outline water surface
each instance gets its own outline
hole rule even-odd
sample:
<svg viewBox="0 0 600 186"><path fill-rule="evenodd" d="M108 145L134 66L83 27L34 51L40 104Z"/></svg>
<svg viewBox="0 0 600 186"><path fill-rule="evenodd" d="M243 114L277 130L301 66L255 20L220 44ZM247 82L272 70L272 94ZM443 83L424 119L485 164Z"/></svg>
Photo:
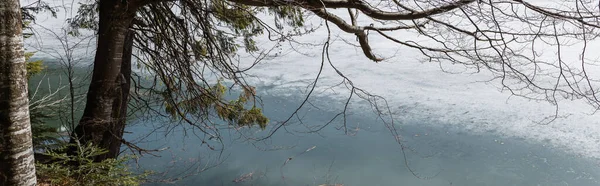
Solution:
<svg viewBox="0 0 600 186"><path fill-rule="evenodd" d="M600 169L596 161L583 157L579 157L554 148L544 143L532 143L523 139L501 136L494 133L473 134L457 125L433 125L426 120L412 121L397 121L396 125L405 146L406 161L399 145L388 128L369 111L358 112L353 110L347 120L347 125L354 127L350 131L357 134L346 135L343 130L334 129L342 123L337 122L317 133L303 133L299 131L306 131L305 125L317 125L327 123L337 112L309 106L301 111L302 124L296 120L285 130L278 131L266 144L259 143L252 145L234 133L224 132L225 149L221 155L222 162L217 166L195 175L188 174L195 168L194 163L203 164L217 161L220 151L209 151L192 132L175 131L166 136L156 133L147 139L154 142L143 144L147 147L171 147L162 153L162 157L145 157L140 160L141 168L159 171L166 171L165 177L189 176L174 183L182 185L313 185L338 183L347 186L360 185L459 185L463 186L546 185L569 185L586 186L598 185L597 179L600 175ZM284 120L292 113L300 102L300 98L269 95L263 97L265 114L275 121ZM155 126L163 125L169 122L154 121L138 123L128 129L135 133L149 130L148 125ZM330 105L324 108L335 108L337 104L327 98L317 98L312 101L318 105ZM243 181L235 180L252 172L251 177ZM254 130L254 135L259 136L266 135L265 131ZM262 148L280 148L280 150L266 150ZM161 185L159 182L147 185Z"/></svg>

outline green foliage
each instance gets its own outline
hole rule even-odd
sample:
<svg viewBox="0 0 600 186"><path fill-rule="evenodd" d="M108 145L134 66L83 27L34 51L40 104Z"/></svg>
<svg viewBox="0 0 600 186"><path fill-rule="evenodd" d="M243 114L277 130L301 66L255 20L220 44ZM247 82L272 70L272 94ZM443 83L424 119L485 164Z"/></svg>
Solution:
<svg viewBox="0 0 600 186"><path fill-rule="evenodd" d="M165 111L173 117L177 117L186 113L191 113L206 112L210 107L214 110L219 118L229 122L232 125L252 127L251 126L257 125L263 129L267 126L269 120L263 113L261 109L253 105L250 109L246 108L246 105L253 100L255 93L254 88L244 88L242 92L237 99L226 101L225 96L228 88L219 81L213 86L207 89L206 93L187 100L180 101L176 104L165 103Z"/></svg>
<svg viewBox="0 0 600 186"><path fill-rule="evenodd" d="M232 124L236 124L239 126L246 126L250 127L254 125L257 125L263 129L268 125L269 120L262 112L262 110L254 105L249 109L246 108L245 105L254 98L255 92L254 88L250 87L248 88L244 87L243 92L236 100L230 100L228 104L215 104L213 108L221 119L228 121ZM214 86L219 90L218 93L224 94L226 89L227 88L220 83Z"/></svg>
<svg viewBox="0 0 600 186"><path fill-rule="evenodd" d="M70 156L64 153L67 146L61 149L49 151L45 154L52 158L51 163L45 164L37 163L36 167L38 178L44 182L48 182L52 185L80 185L84 186L107 185L107 186L114 185L140 185L143 181L150 173L146 172L142 174L136 174L129 170L126 162L133 158L130 156L121 157L118 159L108 159L101 162L94 162L93 158L99 155L106 153L107 151L96 147L92 145L80 146L71 143L79 149L77 155Z"/></svg>
<svg viewBox="0 0 600 186"><path fill-rule="evenodd" d="M27 62L26 65L27 75L27 77L29 80L31 76L41 73L45 68L45 67L42 60L30 61L31 57L36 53L33 52L26 52L25 54L25 58Z"/></svg>
<svg viewBox="0 0 600 186"><path fill-rule="evenodd" d="M213 0L212 3L215 12L214 15L216 18L233 27L235 32L239 34L241 32L247 30L260 30L260 25L255 20L254 16L257 12L253 10L250 6L245 5L241 5L231 6L225 1L221 0Z"/></svg>
<svg viewBox="0 0 600 186"><path fill-rule="evenodd" d="M304 21L301 8L292 6L280 6L276 7L271 7L269 8L269 12L274 15L276 27L280 29L283 29L284 24L281 24L282 21L286 23L288 26L294 27L292 28L300 27L304 25Z"/></svg>
<svg viewBox="0 0 600 186"><path fill-rule="evenodd" d="M29 26L31 23L31 21L25 21L25 20L22 22L23 34L24 39L26 39L34 35L33 34L33 33L27 31L31 29L31 27ZM25 54L27 55L27 53ZM27 58L27 56L25 57Z"/></svg>
<svg viewBox="0 0 600 186"><path fill-rule="evenodd" d="M268 118L263 115L261 109L256 107L252 107L251 109L247 110L237 110L237 112L239 116L236 118L230 119L232 118L226 118L231 121L236 122L238 125L243 126L250 126L255 124L260 126L263 129L265 129L269 121Z"/></svg>

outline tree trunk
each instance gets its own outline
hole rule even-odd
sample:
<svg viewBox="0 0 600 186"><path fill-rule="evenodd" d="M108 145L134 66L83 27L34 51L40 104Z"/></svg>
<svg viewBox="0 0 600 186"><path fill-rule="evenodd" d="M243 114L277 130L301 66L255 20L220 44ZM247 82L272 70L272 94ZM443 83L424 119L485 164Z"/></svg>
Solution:
<svg viewBox="0 0 600 186"><path fill-rule="evenodd" d="M132 47L133 47L134 31L129 30L126 36L124 45L122 63L121 68L121 72L119 80L119 87L120 94L118 98L114 101L112 111L112 117L116 121L110 125L109 131L105 131L104 138L99 146L106 147L109 152L96 158L99 160L110 158L115 158L119 155L120 149L122 142L121 142L126 124L129 92L130 91Z"/></svg>
<svg viewBox="0 0 600 186"><path fill-rule="evenodd" d="M2 0L0 3L0 127L2 144L0 151L0 185L26 185L24 186L36 185L36 180L31 130L29 115L28 89L23 45L22 22L19 0Z"/></svg>
<svg viewBox="0 0 600 186"><path fill-rule="evenodd" d="M127 104L123 104L123 100L128 100L122 96L128 96L128 88L123 90L122 86L128 82L129 78L122 73L125 39L130 25L135 15L135 6L131 5L128 1L114 0L101 0L99 3L99 26L97 43L97 49L94 61L94 67L91 81L87 95L87 100L83 115L78 125L75 129L71 141L72 145L77 139L82 145L90 143L101 148L109 150L109 154L96 157L95 161L101 161L107 158L115 158L119 151L120 143L125 122L120 119L120 113ZM69 153L77 153L73 149Z"/></svg>

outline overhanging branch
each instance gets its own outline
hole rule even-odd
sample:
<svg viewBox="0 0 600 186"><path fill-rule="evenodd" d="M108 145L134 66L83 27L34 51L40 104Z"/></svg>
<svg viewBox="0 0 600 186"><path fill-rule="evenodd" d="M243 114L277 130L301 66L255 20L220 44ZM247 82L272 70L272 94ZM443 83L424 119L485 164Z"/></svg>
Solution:
<svg viewBox="0 0 600 186"><path fill-rule="evenodd" d="M289 1L283 0L229 0L227 1L253 6L275 7L280 6L298 6L309 10L317 8L318 9L323 7L330 8L355 8L371 18L382 20L410 20L419 19L450 11L457 8L470 3L475 2L475 0L460 0L446 5L417 12L394 12L384 11L370 5L362 0L293 0Z"/></svg>

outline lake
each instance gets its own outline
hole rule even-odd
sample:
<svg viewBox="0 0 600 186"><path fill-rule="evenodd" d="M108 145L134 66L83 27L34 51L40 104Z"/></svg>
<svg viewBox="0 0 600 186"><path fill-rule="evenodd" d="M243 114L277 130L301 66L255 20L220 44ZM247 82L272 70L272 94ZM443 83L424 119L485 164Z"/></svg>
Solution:
<svg viewBox="0 0 600 186"><path fill-rule="evenodd" d="M435 124L428 123L440 121L424 120L399 121L397 129L402 138L402 144L406 146L406 161L399 145L388 128L369 111L351 111L347 121L348 126L360 126L351 130L354 135L345 135L343 130L338 130L333 126L340 126L341 119L318 133L301 133L307 129L297 120L286 130L282 130L264 143L257 143L253 145L235 132L225 132L226 145L223 152L210 150L195 136L188 131L186 136L181 129L166 136L159 132L148 137L144 147L153 148L171 147L160 153L162 157L144 157L138 162L142 170L166 171L166 176L181 177L219 161L218 166L176 182L177 185L316 185L327 183L349 185L455 185L469 186L498 185L598 185L600 170L596 161L556 150L542 143L532 143L520 138L507 137L492 133L471 134L463 129L452 125ZM266 115L276 121L286 119L301 101L301 97L268 95L262 95ZM311 125L325 124L337 113L331 110L322 110L310 106L301 110L302 122ZM155 127L169 122L134 122L128 130L135 132L146 132ZM327 98L315 98L313 102L332 106ZM252 177L240 182L234 181L252 172ZM247 129L259 136L266 133L259 130ZM279 150L265 151L269 148L284 148ZM409 172L410 168L416 176ZM147 185L162 185L157 183ZM338 106L344 105L332 103ZM430 127L436 125L441 127Z"/></svg>
<svg viewBox="0 0 600 186"><path fill-rule="evenodd" d="M555 185L596 186L600 177L600 121L597 114L591 114L592 108L581 100L559 100L559 107L543 101L535 101L514 96L501 87L499 80L490 80L491 74L484 71L476 73L471 69L458 65L443 63L425 63L417 51L396 47L381 37L370 37L374 50L390 59L376 64L365 58L359 49L344 42L356 40L353 35L339 35L339 29L332 28L333 38L330 45L331 65L325 65L311 100L286 127L279 130L269 139L261 141L248 140L247 138L266 136L279 121L287 119L300 104L307 91L307 86L316 77L321 65L321 48L314 45L283 45L276 50L281 56L266 59L249 70L248 82L256 87L264 103L263 110L272 122L264 132L256 128L221 129L223 145L200 135L188 125L177 127L165 118L145 118L131 121L126 138L135 141L143 136L139 143L142 147L164 149L154 154L159 156L146 155L131 165L140 171L153 170L159 173L151 178L164 181L146 185L303 185L342 184L346 186L379 185L447 185L470 186L498 185L551 186ZM344 103L350 94L348 87L338 86L342 79L332 67L334 66L350 78L356 86L386 99L391 113L382 122L365 101L354 96L347 113L348 133L339 128L343 121L339 118L317 133L306 133L308 129L326 124L344 108ZM38 27L36 38L27 39L28 50L42 50L35 57L52 62L52 54L61 52L59 42L41 27L56 31L63 27L70 10L66 9L59 13L58 19L40 17L34 27ZM295 38L300 43L322 44L328 33L325 29L318 29L314 33ZM84 47L77 50L75 56L82 57L78 67L88 69L95 42L91 39L89 48ZM276 44L265 38L257 38L257 46L268 48ZM241 67L248 67L253 60L249 54L241 54ZM555 114L558 107L558 119L546 124L545 119ZM576 52L564 54L564 59L578 59ZM600 71L588 70L595 78ZM215 145L216 150L210 150L206 143ZM393 134L388 126L393 126L398 135ZM80 78L77 83L85 84L86 78ZM55 0L50 3L61 4L66 2ZM390 115L394 120L394 125L390 125ZM312 20L316 26L321 22ZM153 132L156 127L165 127Z"/></svg>

